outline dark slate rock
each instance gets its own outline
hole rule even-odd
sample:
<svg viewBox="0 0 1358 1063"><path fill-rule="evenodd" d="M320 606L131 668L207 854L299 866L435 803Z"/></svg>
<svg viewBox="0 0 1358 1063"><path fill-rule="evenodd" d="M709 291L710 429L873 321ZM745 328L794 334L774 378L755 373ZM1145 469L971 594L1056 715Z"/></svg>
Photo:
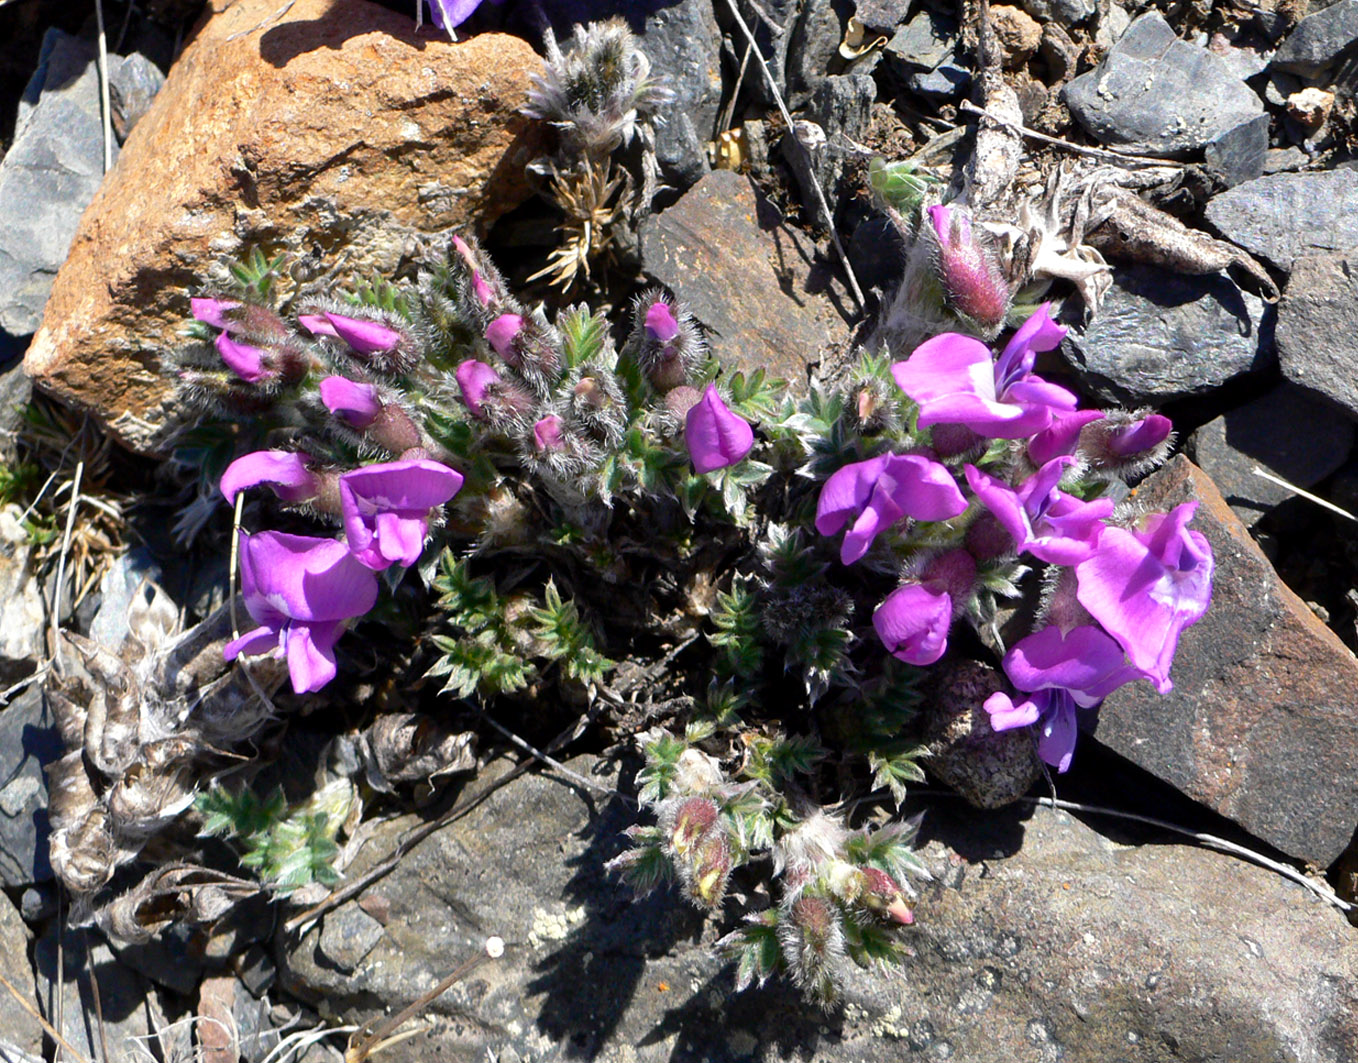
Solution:
<svg viewBox="0 0 1358 1063"><path fill-rule="evenodd" d="M878 215L866 219L854 229L847 248L849 259L855 274L864 289L876 289L881 292L889 291L900 281L903 271L905 255L905 241L896 225L884 216Z"/></svg>
<svg viewBox="0 0 1358 1063"><path fill-rule="evenodd" d="M17 433L23 422L23 411L32 394L32 379L24 372L20 357L9 360L0 360L0 461L11 462L17 457Z"/></svg>
<svg viewBox="0 0 1358 1063"><path fill-rule="evenodd" d="M893 31L904 22L914 4L914 0L857 0L854 9L854 14L857 19L866 29L889 33Z"/></svg>
<svg viewBox="0 0 1358 1063"><path fill-rule="evenodd" d="M656 148L664 179L679 190L689 187L710 169L705 145L714 137L722 86L720 50L721 36L710 0L683 0L672 6L659 8L647 16L641 36L642 47L657 75L663 76L676 99L665 107L656 136Z"/></svg>
<svg viewBox="0 0 1358 1063"><path fill-rule="evenodd" d="M138 53L120 58L114 57L110 62L109 88L113 126L120 142L124 142L139 120L144 116L165 80L165 76L151 60Z"/></svg>
<svg viewBox="0 0 1358 1063"><path fill-rule="evenodd" d="M1209 541L1217 563L1212 604L1206 616L1182 635L1172 669L1173 691L1161 697L1144 681L1125 686L1105 700L1092 729L1097 740L1291 856L1327 866L1349 847L1358 815L1358 660L1281 580L1209 478L1182 456L1140 484L1137 500L1160 512L1194 499L1200 503L1193 524Z"/></svg>
<svg viewBox="0 0 1358 1063"><path fill-rule="evenodd" d="M63 754L64 750L39 685L35 684L28 687L0 712L0 799L0 882L9 887L19 887L51 880L53 876L48 853L49 824L47 812L47 789L44 768Z"/></svg>
<svg viewBox="0 0 1358 1063"><path fill-rule="evenodd" d="M1341 53L1358 43L1358 0L1341 0L1302 19L1284 41L1273 56L1272 65L1277 68L1302 75L1315 76L1340 58Z"/></svg>
<svg viewBox="0 0 1358 1063"><path fill-rule="evenodd" d="M1041 23L1054 22L1067 29L1087 19L1097 11L1097 0L1018 0L1017 6Z"/></svg>
<svg viewBox="0 0 1358 1063"><path fill-rule="evenodd" d="M938 99L958 99L970 88L971 75L966 66L958 61L955 53L933 70L916 72L909 77L908 84L911 90L917 94Z"/></svg>
<svg viewBox="0 0 1358 1063"><path fill-rule="evenodd" d="M646 220L640 232L643 269L650 276L671 288L708 330L713 352L730 367L749 371L761 367L795 385L805 381L808 365L845 346L849 332L844 316L849 310L830 268L805 236L784 225L775 208L759 197L748 179L729 171L713 171L664 213Z"/></svg>
<svg viewBox="0 0 1358 1063"><path fill-rule="evenodd" d="M1260 114L1223 133L1205 146L1205 160L1207 168L1218 176L1228 188L1255 179L1263 174L1270 142L1270 115Z"/></svg>
<svg viewBox="0 0 1358 1063"><path fill-rule="evenodd" d="M1358 251L1347 254L1306 256L1296 259L1278 310L1277 345L1281 370L1289 380L1319 394L1342 407L1349 417L1358 419L1358 299Z"/></svg>
<svg viewBox="0 0 1358 1063"><path fill-rule="evenodd" d="M1193 151L1264 111L1261 100L1215 54L1180 41L1159 13L1151 12L1134 21L1100 66L1069 83L1063 93L1073 115L1099 142L1146 154L1168 156Z"/></svg>
<svg viewBox="0 0 1358 1063"><path fill-rule="evenodd" d="M57 269L64 261L80 216L102 181L104 151L97 75L93 45L53 30L42 73L42 89L36 103L21 113L14 140L0 165L0 329L18 337L36 331Z"/></svg>
<svg viewBox="0 0 1358 1063"><path fill-rule="evenodd" d="M27 961L30 935L19 912L7 897L0 896L0 954L5 957L5 974L26 1001L35 1001L37 997L33 968ZM0 990L0 1063L21 1063L11 1053L16 1050L38 1059L42 1058L43 1039L41 1030L21 1003L9 992Z"/></svg>
<svg viewBox="0 0 1358 1063"><path fill-rule="evenodd" d="M1343 917L1273 873L1200 847L1115 844L1064 812L976 813L955 802L929 803L921 856L932 873L904 938L911 952L905 978L851 977L844 1008L822 1013L782 978L737 996L730 971L709 950L719 930L666 889L641 898L602 868L624 845L619 833L639 819L633 808L542 774L517 778L403 857L395 869L345 906L379 895L391 911L386 934L353 972L336 971L318 954L319 929L280 943L282 986L350 1024L401 1009L498 934L508 946L500 959L485 963L422 1010L428 1030L383 1049L384 1063L420 1063L434 1058L651 1063L779 1063L791 1059L841 1063L1046 1061L1066 1063L1160 1063L1189 1059L1257 1063L1348 1063L1347 1048L1358 1036L1357 945ZM379 826L348 872L355 880L420 820L412 815ZM583 756L569 766L607 785L614 777ZM473 786L478 793L506 770L497 764Z"/></svg>
<svg viewBox="0 0 1358 1063"><path fill-rule="evenodd" d="M909 72L934 69L953 58L958 36L958 27L955 20L926 8L895 33L885 47L884 54L892 64Z"/></svg>
<svg viewBox="0 0 1358 1063"><path fill-rule="evenodd" d="M1310 488L1342 466L1355 441L1354 424L1328 402L1286 382L1269 393L1200 427L1188 441L1187 450L1195 462L1207 473L1239 519L1249 528L1273 507L1296 496L1292 490L1253 473L1256 466L1302 488Z"/></svg>
<svg viewBox="0 0 1358 1063"><path fill-rule="evenodd" d="M1084 387L1104 400L1131 406L1154 404L1209 391L1237 374L1265 369L1274 358L1268 326L1272 315L1258 297L1242 291L1225 275L1187 276L1145 266L1114 269L1114 282L1098 314L1084 331L1072 329L1061 346L1062 355L1080 377Z"/></svg>
<svg viewBox="0 0 1358 1063"><path fill-rule="evenodd" d="M1358 246L1358 170L1340 168L1328 171L1270 174L1220 193L1207 204L1206 218L1225 238L1286 271L1298 256L1329 251L1345 251Z"/></svg>
<svg viewBox="0 0 1358 1063"><path fill-rule="evenodd" d="M788 89L787 75L790 53L790 45L797 18L803 5L803 0L757 0L760 11L756 12L749 0L740 0L739 9L744 20L752 32L780 92L786 97ZM766 80L753 63L747 72L745 84L755 100L771 108L775 104ZM730 30L737 56L743 56L747 44L747 38L731 19ZM729 17L725 0L718 0L717 7L723 25L727 25Z"/></svg>
<svg viewBox="0 0 1358 1063"><path fill-rule="evenodd" d="M845 168L848 144L863 140L870 123L872 105L876 95L876 83L869 74L850 74L822 78L804 110L806 116L821 128L810 145L794 142L793 137L783 136L781 149L800 186L800 201L821 227L828 223L811 183L811 173L815 174L832 212L839 199L839 182Z"/></svg>
<svg viewBox="0 0 1358 1063"><path fill-rule="evenodd" d="M840 0L807 0L793 30L787 58L788 107L795 110L802 107L811 95L829 74L830 67L838 55L838 47L844 33L844 21L837 9L846 5Z"/></svg>

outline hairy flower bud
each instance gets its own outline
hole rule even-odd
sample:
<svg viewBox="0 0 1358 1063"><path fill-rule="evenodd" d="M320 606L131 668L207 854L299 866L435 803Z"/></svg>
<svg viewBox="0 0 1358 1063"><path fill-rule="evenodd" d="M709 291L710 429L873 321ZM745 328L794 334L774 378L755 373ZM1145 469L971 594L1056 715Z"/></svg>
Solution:
<svg viewBox="0 0 1358 1063"><path fill-rule="evenodd" d="M683 858L693 851L703 836L717 824L719 812L715 803L708 798L692 797L683 801L674 813L672 825L668 829L668 841L676 856Z"/></svg>
<svg viewBox="0 0 1358 1063"><path fill-rule="evenodd" d="M705 346L691 317L658 292L643 293L636 305L632 333L623 349L622 355L635 361L655 389L664 393L686 384L701 365L705 354Z"/></svg>
<svg viewBox="0 0 1358 1063"><path fill-rule="evenodd" d="M345 424L357 430L365 429L375 421L384 407L373 385L353 381L341 376L333 375L325 378L319 383L319 394L328 411Z"/></svg>
<svg viewBox="0 0 1358 1063"><path fill-rule="evenodd" d="M937 270L949 309L975 323L983 333L993 336L1002 325L1009 308L1010 287L1001 270L990 242L972 228L972 220L964 207L935 206L928 208L929 219L937 244Z"/></svg>
<svg viewBox="0 0 1358 1063"><path fill-rule="evenodd" d="M533 427L533 440L535 449L541 454L565 450L564 432L563 434L564 422L560 415L550 414L537 421Z"/></svg>

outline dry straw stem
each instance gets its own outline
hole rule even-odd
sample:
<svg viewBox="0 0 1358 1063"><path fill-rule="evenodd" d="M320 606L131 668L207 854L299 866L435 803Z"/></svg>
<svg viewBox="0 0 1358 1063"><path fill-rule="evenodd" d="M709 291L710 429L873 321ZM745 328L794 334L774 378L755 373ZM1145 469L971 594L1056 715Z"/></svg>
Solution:
<svg viewBox="0 0 1358 1063"><path fill-rule="evenodd" d="M372 1028L377 1019L370 1020L350 1038L349 1046L344 1057L345 1063L362 1063L369 1055L418 1033L418 1029L397 1035L397 1030L453 985L491 958L489 953L483 951L466 960L426 993L376 1028Z"/></svg>
<svg viewBox="0 0 1358 1063"><path fill-rule="evenodd" d="M1047 135L1001 117L969 101L963 101L958 108L963 112L986 118L1011 129L1023 136L1056 146L1074 153L1117 163L1147 166L1183 168L1183 164L1169 160L1122 153L1104 149L1078 145L1065 140Z"/></svg>
<svg viewBox="0 0 1358 1063"><path fill-rule="evenodd" d="M53 1039L60 1049L70 1053L77 1063L91 1063L81 1053L64 1038L56 1028L51 1025L4 975L0 972L0 983L14 998L24 1010L36 1020L47 1035Z"/></svg>

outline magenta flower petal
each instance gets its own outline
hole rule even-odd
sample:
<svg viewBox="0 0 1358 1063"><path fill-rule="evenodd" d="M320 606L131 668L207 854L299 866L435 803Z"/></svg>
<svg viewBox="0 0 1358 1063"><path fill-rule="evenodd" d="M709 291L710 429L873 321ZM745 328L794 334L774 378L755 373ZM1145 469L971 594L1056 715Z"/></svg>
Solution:
<svg viewBox="0 0 1358 1063"><path fill-rule="evenodd" d="M1015 491L970 464L964 469L968 482L977 496L1014 539L1016 551L1029 553L1053 564L1074 565L1091 555L1102 528L1102 521L1112 514L1114 503L1107 498L1086 502L1065 494L1057 487L1065 468L1075 460L1067 456L1059 456L1046 463Z"/></svg>
<svg viewBox="0 0 1358 1063"><path fill-rule="evenodd" d="M1073 454L1078 444L1080 432L1084 426L1105 416L1104 411L1092 410L1075 411L1054 413L1050 427L1034 436L1028 444L1029 457L1035 464L1042 465L1059 456Z"/></svg>
<svg viewBox="0 0 1358 1063"><path fill-rule="evenodd" d="M1055 349L1066 335L1067 329L1054 323L1050 318L1049 309L1050 304L1044 303L1019 327L1006 345L997 363L996 380L1010 380L1031 372L1037 352L1043 352Z"/></svg>
<svg viewBox="0 0 1358 1063"><path fill-rule="evenodd" d="M329 312L325 312L325 317L334 330L335 334L359 354L368 355L386 353L395 349L401 340L399 332L379 322Z"/></svg>
<svg viewBox="0 0 1358 1063"><path fill-rule="evenodd" d="M1032 375L1028 375L1012 384L1005 392L1005 399L1018 404L1047 406L1054 411L1073 412L1078 404L1078 398L1068 390Z"/></svg>
<svg viewBox="0 0 1358 1063"><path fill-rule="evenodd" d="M227 643L223 648L223 658L228 662L235 660L239 656L255 656L277 652L280 648L280 633L268 627L258 627Z"/></svg>
<svg viewBox="0 0 1358 1063"><path fill-rule="evenodd" d="M867 461L847 465L836 471L825 483L818 501L816 521L817 530L824 535L833 535L852 521L841 548L841 563L852 564L864 555L877 535L903 517L929 521L946 520L965 511L967 504L946 466L920 455L885 454Z"/></svg>
<svg viewBox="0 0 1358 1063"><path fill-rule="evenodd" d="M1015 703L1008 693L998 691L985 700L983 707L989 715L989 721L993 730L999 732L1029 725L1036 722L1040 714L1039 708L1031 698Z"/></svg>
<svg viewBox="0 0 1358 1063"><path fill-rule="evenodd" d="M299 504L316 496L318 486L316 477L308 467L310 456L299 452L270 450L250 453L234 460L224 472L220 484L220 490L228 503L233 504L240 491L261 484L268 484L282 501Z"/></svg>
<svg viewBox="0 0 1358 1063"><path fill-rule="evenodd" d="M395 561L408 566L418 559L428 527L430 511L450 500L462 486L463 477L453 469L434 460L418 459L370 465L345 473L340 477L339 488L342 517L349 548L362 563L371 569L385 569Z"/></svg>
<svg viewBox="0 0 1358 1063"><path fill-rule="evenodd" d="M291 625L287 633L285 643L290 679L295 693L317 692L336 677L337 671L334 647L344 630L343 621Z"/></svg>
<svg viewBox="0 0 1358 1063"><path fill-rule="evenodd" d="M905 360L892 365L891 373L899 388L921 407L932 401L961 391L992 401L996 399L992 358L988 348L978 340L955 333L946 333L926 341Z"/></svg>
<svg viewBox="0 0 1358 1063"><path fill-rule="evenodd" d="M298 316L298 324L312 334L335 338L339 338L339 334L329 320L326 314L302 314Z"/></svg>
<svg viewBox="0 0 1358 1063"><path fill-rule="evenodd" d="M1050 625L1026 637L1015 644L1004 657L1003 668L1017 689L1032 692L1048 689L1066 690L1081 707L1093 707L1115 689L1140 677L1141 671L1127 664L1121 647L1101 629L1092 625L1081 625L1064 634L1057 626Z"/></svg>
<svg viewBox="0 0 1358 1063"><path fill-rule="evenodd" d="M753 448L754 438L752 425L731 411L721 399L714 384L709 384L700 400L690 408L686 416L685 438L696 473L704 474L731 466L743 460Z"/></svg>
<svg viewBox="0 0 1358 1063"><path fill-rule="evenodd" d="M970 487L980 501L987 507L1013 539L1016 551L1021 551L1033 538L1032 525L1025 507L1016 492L988 474L969 464L964 467L964 473Z"/></svg>
<svg viewBox="0 0 1358 1063"><path fill-rule="evenodd" d="M1078 733L1078 727L1075 707L1068 698L1057 695L1052 697L1048 710L1044 713L1038 727L1037 753L1045 763L1056 767L1059 774L1067 771L1072 760Z"/></svg>
<svg viewBox="0 0 1358 1063"><path fill-rule="evenodd" d="M990 400L968 393L958 393L934 400L922 407L918 420L919 427L928 427L937 424L961 424L984 436L1007 439L1018 439L1033 435L1049 426L1052 412L1044 406L1027 406Z"/></svg>
<svg viewBox="0 0 1358 1063"><path fill-rule="evenodd" d="M892 592L876 609L873 616L873 625L881 641L893 655L909 664L923 666L936 662L946 650L948 633L951 626L953 609L950 595L919 584L908 584Z"/></svg>
<svg viewBox="0 0 1358 1063"><path fill-rule="evenodd" d="M230 324L226 316L227 312L238 308L242 305L240 301L209 297L195 297L190 299L192 316L199 321L220 329L229 329Z"/></svg>
<svg viewBox="0 0 1358 1063"><path fill-rule="evenodd" d="M265 366L265 352L261 349L233 339L229 333L223 332L216 337L215 346L223 361L236 375L248 383L256 382L276 375Z"/></svg>
<svg viewBox="0 0 1358 1063"><path fill-rule="evenodd" d="M650 338L658 343L667 343L671 341L678 335L679 325L670 306L663 301L655 301L647 311L645 317L644 326Z"/></svg>
<svg viewBox="0 0 1358 1063"><path fill-rule="evenodd" d="M449 33L469 18L479 6L482 0L428 0L431 19L435 25Z"/></svg>
<svg viewBox="0 0 1358 1063"><path fill-rule="evenodd" d="M341 376L333 375L325 378L319 383L319 391L322 402L331 413L355 429L364 429L373 424L383 407L374 385L353 381Z"/></svg>
<svg viewBox="0 0 1358 1063"><path fill-rule="evenodd" d="M1173 688L1168 674L1181 632L1203 617L1211 600L1214 561L1206 537L1185 527L1198 506L1194 501L1177 506L1170 514L1153 514L1140 531L1105 526L1090 557L1076 566L1078 602L1116 639L1134 666L1144 671L1162 694Z"/></svg>
<svg viewBox="0 0 1358 1063"><path fill-rule="evenodd" d="M497 316L486 328L486 339L499 356L512 364L515 357L512 347L512 343L524 326L524 319L519 314L507 313Z"/></svg>
<svg viewBox="0 0 1358 1063"><path fill-rule="evenodd" d="M536 421L533 428L534 446L539 453L555 452L564 449L564 441L563 437L564 421L559 415L550 414Z"/></svg>
<svg viewBox="0 0 1358 1063"><path fill-rule="evenodd" d="M484 417L483 402L488 388L500 379L494 368L483 362L471 358L458 364L455 375L465 404L474 416Z"/></svg>
<svg viewBox="0 0 1358 1063"><path fill-rule="evenodd" d="M1166 440L1174 429L1170 419L1160 414L1152 414L1115 432L1108 443L1112 453L1119 457L1126 458L1152 450Z"/></svg>

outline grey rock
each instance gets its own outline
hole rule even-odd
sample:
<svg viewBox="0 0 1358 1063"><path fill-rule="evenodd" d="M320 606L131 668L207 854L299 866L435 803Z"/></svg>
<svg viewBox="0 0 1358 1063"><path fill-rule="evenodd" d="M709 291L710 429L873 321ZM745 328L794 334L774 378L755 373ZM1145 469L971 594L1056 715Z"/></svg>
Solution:
<svg viewBox="0 0 1358 1063"><path fill-rule="evenodd" d="M705 147L714 135L722 88L720 48L721 36L710 0L684 0L671 6L659 7L647 16L641 35L642 47L657 74L663 77L676 98L663 109L663 120L656 132L656 148L664 179L681 190L690 186L710 169Z"/></svg>
<svg viewBox="0 0 1358 1063"><path fill-rule="evenodd" d="M1041 23L1056 22L1063 27L1068 28L1086 20L1097 11L1097 0L1018 0L1018 6Z"/></svg>
<svg viewBox="0 0 1358 1063"><path fill-rule="evenodd" d="M15 358L8 361L0 360L0 461L11 463L18 457L17 434L23 423L23 412L32 395L32 381L23 370L21 358Z"/></svg>
<svg viewBox="0 0 1358 1063"><path fill-rule="evenodd" d="M1340 54L1358 43L1358 0L1341 0L1301 20L1273 55L1272 64L1279 69L1310 76L1315 76L1340 58Z"/></svg>
<svg viewBox="0 0 1358 1063"><path fill-rule="evenodd" d="M429 1030L383 1050L388 1063L445 1058L632 1063L820 1060L831 1063L948 1059L963 1063L1059 1059L1066 1063L1166 1063L1174 1059L1230 1060L1234 1063L1341 1063L1355 1038L1354 939L1342 917L1270 872L1204 849L1116 844L1061 812L978 814L952 803L928 808L922 857L935 875L917 905L906 978L853 977L844 1009L821 1013L784 980L735 996L729 972L709 952L717 931L667 890L642 898L602 870L636 813L616 800L595 803L578 789L541 774L513 781L406 855L391 874L367 889L390 902L388 934L351 974L318 963L318 930L282 944L283 984L339 1021L357 1022L407 1005L495 934L507 945L503 958L485 963L422 1011ZM418 820L407 817L381 826L349 871L357 876ZM613 776L583 756L569 765L607 784Z"/></svg>
<svg viewBox="0 0 1358 1063"><path fill-rule="evenodd" d="M1241 290L1225 276L1186 276L1147 266L1114 269L1114 282L1098 314L1085 330L1071 329L1060 350L1087 389L1105 400L1130 406L1154 404L1209 391L1236 375L1266 368L1274 361L1270 332L1271 313L1257 297Z"/></svg>
<svg viewBox="0 0 1358 1063"><path fill-rule="evenodd" d="M884 51L889 61L909 72L934 69L953 58L958 35L958 27L956 21L926 8L897 31L886 45Z"/></svg>
<svg viewBox="0 0 1358 1063"><path fill-rule="evenodd" d="M1281 173L1300 170L1309 164L1310 159L1303 150L1294 146L1282 148L1270 148L1266 154L1264 163L1263 174L1269 174Z"/></svg>
<svg viewBox="0 0 1358 1063"><path fill-rule="evenodd" d="M890 33L905 21L913 4L913 0L857 0L853 14L865 28Z"/></svg>
<svg viewBox="0 0 1358 1063"><path fill-rule="evenodd" d="M838 47L844 33L844 24L836 8L836 0L806 0L793 29L787 59L788 106L794 110L802 107L829 74L830 67L838 55Z"/></svg>
<svg viewBox="0 0 1358 1063"><path fill-rule="evenodd" d="M106 1036L112 1060L143 1058L132 1046L131 1038L139 1038L148 1051L165 1060L194 1059L191 1033L185 1024L171 1025L159 992L134 971L120 963L104 942L88 931L61 930L55 921L34 948L39 1010L86 1059L103 1059L102 1042ZM99 1028L92 979L97 980L99 1006L104 1018L103 1037ZM58 933L62 935L64 977L58 979ZM61 1020L56 1021L58 996L63 1002Z"/></svg>
<svg viewBox="0 0 1358 1063"><path fill-rule="evenodd" d="M847 344L849 329L839 308L848 306L830 268L806 237L784 224L776 209L758 196L748 179L729 171L712 171L670 208L643 223L640 233L643 267L646 274L671 288L706 328L714 354L731 367L748 371L760 368L797 386L805 381L809 364L841 350Z"/></svg>
<svg viewBox="0 0 1358 1063"><path fill-rule="evenodd" d="M18 519L23 512L16 504L0 508L0 682L6 686L33 672L44 658L47 610L36 575L37 549Z"/></svg>
<svg viewBox="0 0 1358 1063"><path fill-rule="evenodd" d="M1236 78L1246 81L1267 69L1269 62L1269 56L1252 48L1226 46L1212 47L1213 52L1221 58Z"/></svg>
<svg viewBox="0 0 1358 1063"><path fill-rule="evenodd" d="M970 71L956 59L955 54L932 70L916 72L909 77L908 84L912 91L921 95L938 99L957 99L969 88L971 81Z"/></svg>
<svg viewBox="0 0 1358 1063"><path fill-rule="evenodd" d="M870 124L872 105L876 95L876 84L871 76L863 74L823 77L812 94L804 113L820 127L821 134L812 145L786 136L782 139L782 152L798 181L803 206L822 227L830 222L821 209L811 181L811 173L816 175L831 211L839 199L839 182L844 170L850 143L862 140Z"/></svg>
<svg viewBox="0 0 1358 1063"><path fill-rule="evenodd" d="M1306 256L1296 259L1278 310L1277 343L1281 371L1290 380L1338 405L1352 418L1358 419L1358 350L1353 342L1358 333L1358 249L1348 254Z"/></svg>
<svg viewBox="0 0 1358 1063"><path fill-rule="evenodd" d="M129 635L128 612L137 593L147 594L151 589L151 585L159 585L163 580L163 573L159 565L145 548L134 548L121 555L102 577L99 588L100 605L90 626L89 637L116 652Z"/></svg>
<svg viewBox="0 0 1358 1063"><path fill-rule="evenodd" d="M743 18L751 30L779 91L786 97L788 92L787 72L790 54L790 46L797 18L803 6L803 0L757 0L759 10L757 14L749 0L741 0L739 7ZM755 100L769 107L774 105L773 96L764 77L757 70L752 69L747 74L746 85ZM732 37L736 44L736 56L743 56L747 40L737 27ZM723 0L718 6L725 16L726 6Z"/></svg>
<svg viewBox="0 0 1358 1063"><path fill-rule="evenodd" d="M1340 168L1328 171L1269 174L1216 195L1207 205L1206 218L1225 238L1284 270L1289 270L1297 257L1320 252L1345 251L1358 246L1358 171Z"/></svg>
<svg viewBox="0 0 1358 1063"><path fill-rule="evenodd" d="M205 979L198 994L197 1015L203 1020L198 1031L200 1050L204 1059L237 1059L242 1063L259 1063L267 1057L277 1058L277 1049L284 1035L274 1023L269 1002L255 997L240 980L228 974Z"/></svg>
<svg viewBox="0 0 1358 1063"><path fill-rule="evenodd" d="M0 896L0 954L6 958L5 974L25 1000L34 1005L37 1000L36 982L32 965L27 960L31 936L20 914L7 897ZM6 1048L42 1059L42 1030L9 991L0 991L0 1063L11 1063Z"/></svg>
<svg viewBox="0 0 1358 1063"><path fill-rule="evenodd" d="M1146 682L1134 682L1112 693L1096 714L1082 720L1098 741L1288 855L1326 867L1350 846L1358 818L1358 779L1350 768L1358 759L1358 660L1281 580L1209 478L1182 455L1139 484L1137 499L1149 511L1166 511L1184 502L1199 502L1192 526L1208 539L1215 561L1212 602L1204 618L1181 634L1170 675L1174 690L1161 696Z"/></svg>
<svg viewBox="0 0 1358 1063"><path fill-rule="evenodd" d="M322 923L318 944L320 955L342 971L354 971L382 938L384 931L381 923L356 906L346 906L326 916Z"/></svg>
<svg viewBox="0 0 1358 1063"><path fill-rule="evenodd" d="M51 47L47 49L40 97L21 117L13 142L0 165L0 329L13 335L27 335L37 330L55 272L65 258L79 218L102 182L104 153L97 73L92 45L54 30Z"/></svg>
<svg viewBox="0 0 1358 1063"><path fill-rule="evenodd" d="M1067 84L1063 95L1073 115L1099 142L1147 154L1163 156L1179 155L1201 147L1263 111L1262 101L1215 54L1180 41L1159 13L1151 12L1134 21L1100 66Z"/></svg>
<svg viewBox="0 0 1358 1063"><path fill-rule="evenodd" d="M47 790L44 768L62 754L64 750L41 691L36 684L27 688L0 712L0 820L0 880L8 887L18 887L50 881L53 877L48 852Z"/></svg>
<svg viewBox="0 0 1358 1063"><path fill-rule="evenodd" d="M145 114L165 81L165 76L151 60L137 53L110 62L109 89L113 125L120 142L125 141L137 123Z"/></svg>
<svg viewBox="0 0 1358 1063"><path fill-rule="evenodd" d="M1265 168L1270 136L1270 115L1260 114L1223 133L1205 146L1205 160L1207 168L1219 176L1228 188L1262 176Z"/></svg>
<svg viewBox="0 0 1358 1063"><path fill-rule="evenodd" d="M1293 490L1254 474L1257 466L1299 487L1310 488L1342 466L1355 441L1355 425L1328 402L1286 382L1268 394L1231 411L1196 430L1187 442L1187 454L1208 474L1240 520L1249 528L1275 506L1296 496Z"/></svg>

